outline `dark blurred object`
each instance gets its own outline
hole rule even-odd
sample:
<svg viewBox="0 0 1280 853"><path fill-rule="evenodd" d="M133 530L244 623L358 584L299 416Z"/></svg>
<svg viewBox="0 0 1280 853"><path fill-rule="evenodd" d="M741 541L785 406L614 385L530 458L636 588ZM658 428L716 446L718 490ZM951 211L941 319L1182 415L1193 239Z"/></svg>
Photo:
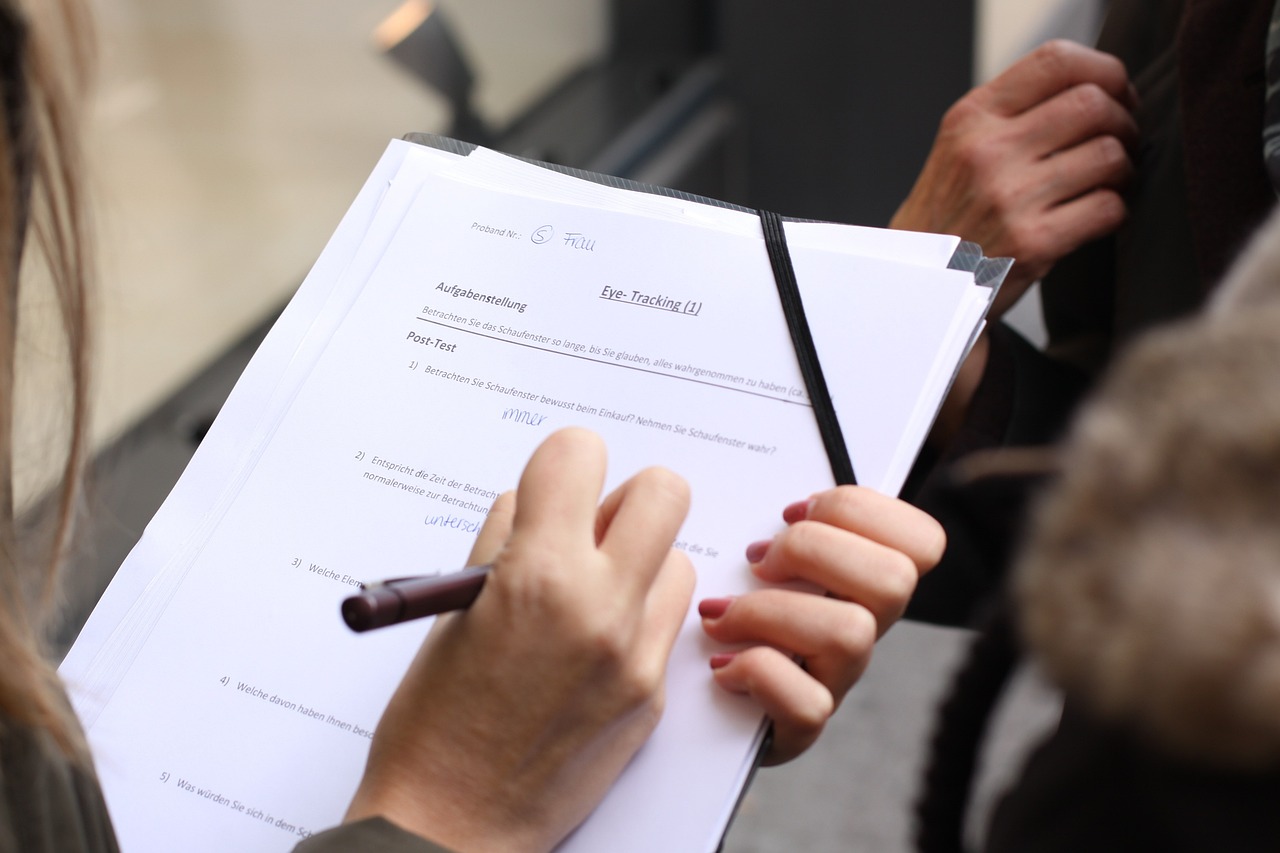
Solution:
<svg viewBox="0 0 1280 853"><path fill-rule="evenodd" d="M825 0L726 0L719 4L719 27L727 89L739 116L748 170L746 197L732 201L793 216L877 226L885 225L909 190L928 153L941 114L972 85L974 31L974 0L865 0L856 3Z"/></svg>
<svg viewBox="0 0 1280 853"><path fill-rule="evenodd" d="M473 109L471 97L475 77L443 10L427 0L407 0L378 26L374 34L374 40L383 52L444 97L449 102L453 115L453 124L448 135L486 146L493 145L493 135Z"/></svg>
<svg viewBox="0 0 1280 853"><path fill-rule="evenodd" d="M408 0L379 29L379 39L390 56L447 98L455 110L451 136L530 158L660 184L794 216L875 225L884 224L905 195L925 157L941 113L971 86L975 11L972 0L904 0L852 3L801 0L789 3L754 0L611 0L609 42L603 57L567 75L506 128L488 128L473 112L470 95L474 77L439 7L426 0Z"/></svg>
<svg viewBox="0 0 1280 853"><path fill-rule="evenodd" d="M505 127L491 127L475 113L471 95L476 76L440 8L429 0L407 0L376 29L375 40L390 57L448 100L454 113L447 135L523 157L671 186L711 196L740 195L741 161L730 152L732 111L721 93L722 75L716 60L711 4L705 0L615 0L609 6L609 35L603 56L567 74Z"/></svg>

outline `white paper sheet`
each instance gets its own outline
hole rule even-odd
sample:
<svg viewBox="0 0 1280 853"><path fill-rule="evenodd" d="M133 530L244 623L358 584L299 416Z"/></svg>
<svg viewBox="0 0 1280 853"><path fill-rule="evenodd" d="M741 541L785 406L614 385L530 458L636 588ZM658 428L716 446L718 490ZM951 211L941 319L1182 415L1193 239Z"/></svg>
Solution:
<svg viewBox="0 0 1280 853"><path fill-rule="evenodd" d="M275 851L340 819L363 766L370 731L428 625L425 620L357 637L341 625L337 605L361 581L461 566L492 495L512 487L528 455L549 432L574 423L601 432L610 449L610 487L646 465L667 465L692 483L693 507L679 540L699 571L697 597L740 593L754 586L742 554L745 545L779 530L781 506L832 483L761 241L717 214L617 197L555 177L538 193L512 176L514 192L501 191L503 163L459 158L399 143L390 148L296 298L247 371L189 469L104 598L62 668L88 732L122 846L129 851ZM854 463L864 482L895 492L904 470L904 436L926 427L985 299L968 274L856 254L827 232L792 254ZM714 850L750 769L762 721L750 702L715 689L705 661L714 650L691 612L672 657L665 719L598 810L564 845L574 851Z"/></svg>

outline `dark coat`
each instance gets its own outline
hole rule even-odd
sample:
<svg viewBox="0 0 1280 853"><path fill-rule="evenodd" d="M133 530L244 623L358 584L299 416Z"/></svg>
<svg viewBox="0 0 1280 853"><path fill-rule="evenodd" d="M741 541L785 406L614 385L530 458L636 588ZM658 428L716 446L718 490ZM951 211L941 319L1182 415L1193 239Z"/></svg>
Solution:
<svg viewBox="0 0 1280 853"><path fill-rule="evenodd" d="M952 481L952 464L978 449L1045 445L1059 439L1080 399L1118 350L1142 330L1194 312L1276 201L1262 159L1265 38L1273 3L1265 0L1114 0L1098 46L1121 57L1138 89L1140 137L1135 180L1126 195L1130 218L1116 234L1088 245L1059 262L1042 284L1044 316L1050 339L1043 354L1000 323L992 328L990 360L965 424L945 454L923 453L904 491L904 496L939 519L948 530L949 548L941 564L922 580L908 617L949 625L970 625L979 606L1002 582L1020 525L1019 502L1003 494L988 508L985 494L968 494Z"/></svg>
<svg viewBox="0 0 1280 853"><path fill-rule="evenodd" d="M1196 312L1276 200L1263 163L1264 46L1273 0L1114 0L1099 46L1123 59L1140 93L1137 177L1127 196L1130 218L1118 233L1064 258L1043 283L1044 311L1051 344L1041 354L1007 329L994 330L991 362L959 441L946 455L921 460L909 486L912 499L944 521L950 541L948 556L923 583L909 614L934 621L968 625L983 609L1004 614L990 622L947 704L921 813L921 850L959 850L963 805L985 723L1017 654L1018 625L1028 601L1012 604L1003 587L1025 537L1024 518L1039 486L1034 480L961 480L953 476L955 462L977 449L1052 443L1060 437L1095 380L1144 331ZM1267 761L1245 769L1186 755L1151 736L1140 719L1117 720L1101 713L1088 690L1069 691L1061 725L1031 757L994 814L986 848L991 853L1010 851L1280 850L1280 770ZM1177 669L1176 652L1159 663ZM1082 614L1065 613L1068 626ZM1108 601L1095 585L1090 594Z"/></svg>

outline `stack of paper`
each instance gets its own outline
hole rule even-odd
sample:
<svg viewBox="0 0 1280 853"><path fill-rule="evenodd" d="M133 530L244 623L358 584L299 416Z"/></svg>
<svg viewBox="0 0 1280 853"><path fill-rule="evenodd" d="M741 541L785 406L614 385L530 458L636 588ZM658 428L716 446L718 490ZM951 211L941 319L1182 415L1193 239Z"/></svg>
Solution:
<svg viewBox="0 0 1280 853"><path fill-rule="evenodd" d="M754 586L742 550L779 530L782 506L833 484L754 215L690 199L605 186L489 152L392 143L290 305L256 354L187 470L119 572L61 668L88 733L123 850L274 851L339 821L360 776L372 728L427 628L425 621L355 636L339 620L338 605L360 582L461 566L492 497L513 486L531 450L552 430L578 424L602 433L610 450L610 488L646 465L666 465L690 480L694 505L679 540L698 570L698 597L738 594ZM896 493L993 295L975 276L1000 277L955 238L815 223L787 223L787 236L807 313L860 482ZM762 731L762 715L747 701L716 689L705 661L714 650L691 612L672 657L665 719L601 806L564 847L584 851L715 850L751 768Z"/></svg>

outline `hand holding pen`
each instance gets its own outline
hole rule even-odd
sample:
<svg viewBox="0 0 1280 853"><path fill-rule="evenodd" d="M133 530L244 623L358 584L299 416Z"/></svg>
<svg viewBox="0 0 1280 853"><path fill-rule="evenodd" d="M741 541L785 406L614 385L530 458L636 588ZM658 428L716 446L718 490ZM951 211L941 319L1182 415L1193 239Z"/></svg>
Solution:
<svg viewBox="0 0 1280 853"><path fill-rule="evenodd" d="M472 607L439 618L388 706L374 736L366 772L348 813L350 820L379 815L452 849L549 850L587 816L657 723L662 705L666 665L693 591L693 571L684 555L671 547L688 509L688 488L680 478L659 468L642 471L600 502L605 470L604 444L593 433L574 429L554 433L535 451L515 492L496 501L470 555ZM380 589L395 599L409 581L398 581ZM478 598L476 586L486 564L492 565Z"/></svg>

